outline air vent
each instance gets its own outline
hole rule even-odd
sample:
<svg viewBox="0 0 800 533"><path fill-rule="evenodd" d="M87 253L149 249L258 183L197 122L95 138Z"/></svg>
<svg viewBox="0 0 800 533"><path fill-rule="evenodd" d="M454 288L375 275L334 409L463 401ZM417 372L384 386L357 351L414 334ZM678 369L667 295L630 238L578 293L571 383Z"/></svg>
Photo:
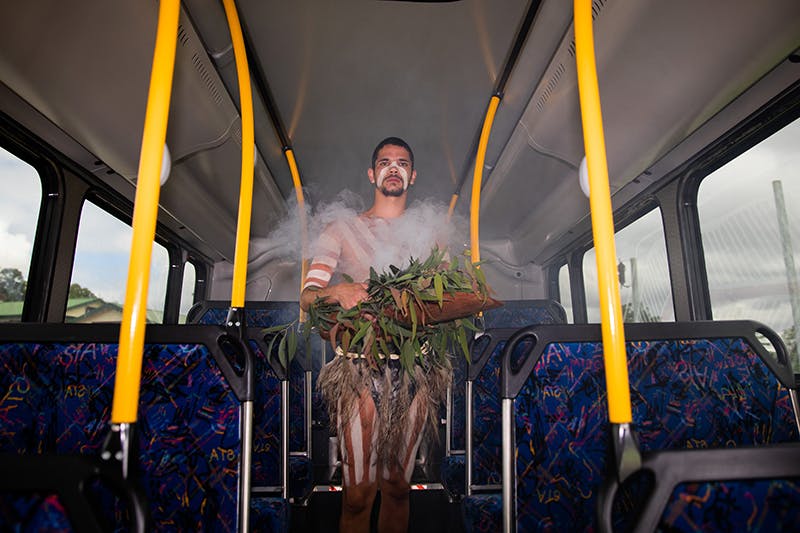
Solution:
<svg viewBox="0 0 800 533"><path fill-rule="evenodd" d="M183 26L179 24L178 31L178 41L180 42L182 46L187 46L190 38L189 37L186 32Z"/></svg>
<svg viewBox="0 0 800 533"><path fill-rule="evenodd" d="M222 104L222 98L212 78L202 60L197 53L193 53L192 58L192 62L208 89L212 97L218 106Z"/></svg>
<svg viewBox="0 0 800 533"><path fill-rule="evenodd" d="M560 62L554 70L537 101L537 109L541 112L558 85L560 80L566 69L564 62ZM594 0L592 4L592 19L596 21L603 11L603 9L609 0ZM570 59L574 59L575 55L575 41L573 37L567 50Z"/></svg>
<svg viewBox="0 0 800 533"><path fill-rule="evenodd" d="M210 73L206 64L207 56L201 56L200 52L194 44L191 35L182 24L179 24L178 31L178 40L183 47L188 49L187 51L192 54L191 59L193 65L209 92L211 97L218 106L222 106L223 102L222 96L213 77Z"/></svg>
<svg viewBox="0 0 800 533"><path fill-rule="evenodd" d="M542 94L537 101L537 108L540 112L549 99L559 82L566 69L565 68L563 63L560 63L548 82Z"/></svg>

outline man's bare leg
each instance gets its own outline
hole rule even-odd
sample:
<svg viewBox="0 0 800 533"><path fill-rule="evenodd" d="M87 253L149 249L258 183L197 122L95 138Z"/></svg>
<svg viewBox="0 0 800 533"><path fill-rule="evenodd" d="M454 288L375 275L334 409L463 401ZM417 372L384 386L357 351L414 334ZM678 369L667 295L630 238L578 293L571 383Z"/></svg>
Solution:
<svg viewBox="0 0 800 533"><path fill-rule="evenodd" d="M342 511L340 521L340 533L368 533L370 528L370 515L377 491L377 462L376 443L378 431L378 419L375 405L372 396L368 390L363 390L359 396L358 405L347 423L339 425L342 433L339 437L342 455Z"/></svg>
<svg viewBox="0 0 800 533"><path fill-rule="evenodd" d="M417 395L412 402L409 409L409 430L404 436L404 440L400 455L397 460L383 468L380 484L381 492L381 504L378 521L378 531L382 533L407 532L408 528L410 507L409 502L411 477L413 473L417 453L422 437L422 431L425 421L425 407L422 403L422 399Z"/></svg>

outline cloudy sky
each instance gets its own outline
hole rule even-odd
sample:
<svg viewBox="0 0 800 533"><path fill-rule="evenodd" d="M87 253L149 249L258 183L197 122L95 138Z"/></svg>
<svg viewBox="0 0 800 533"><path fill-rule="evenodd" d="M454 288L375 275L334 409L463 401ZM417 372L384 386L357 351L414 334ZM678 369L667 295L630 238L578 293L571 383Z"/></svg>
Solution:
<svg viewBox="0 0 800 533"><path fill-rule="evenodd" d="M83 212L79 234L72 282L87 288L106 301L123 303L127 275L131 233L129 226L87 202ZM31 167L0 147L0 253L0 268L18 268L27 280L30 264L32 246L41 199L41 185L37 172ZM148 308L161 311L163 307L168 267L167 250L156 244L153 250L153 257L148 298Z"/></svg>

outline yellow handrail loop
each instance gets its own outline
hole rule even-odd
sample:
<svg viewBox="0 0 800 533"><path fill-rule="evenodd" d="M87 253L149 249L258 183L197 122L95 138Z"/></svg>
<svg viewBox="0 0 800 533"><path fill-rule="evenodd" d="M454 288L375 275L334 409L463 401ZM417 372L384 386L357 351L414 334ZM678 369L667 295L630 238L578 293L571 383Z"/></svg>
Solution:
<svg viewBox="0 0 800 533"><path fill-rule="evenodd" d="M500 102L500 96L494 94L490 100L485 117L480 137L478 148L476 155L473 177L471 200L470 205L470 240L471 260L474 264L480 261L479 236L480 200L484 164L488 142L496 112ZM455 198L451 202L451 213L455 203Z"/></svg>
<svg viewBox="0 0 800 533"><path fill-rule="evenodd" d="M253 188L255 143L252 93L249 69L243 35L237 11L233 0L222 0L228 22L234 52L240 97L240 108L242 124L242 155L237 227L234 261L231 304L231 308L243 308L245 300L248 256L250 234Z"/></svg>
<svg viewBox="0 0 800 533"><path fill-rule="evenodd" d="M300 293L302 289L308 269L309 242L307 216L306 217L305 203L301 180L295 157L292 148L287 147L284 151L290 170L292 178L296 196L301 235L301 250L302 248L301 261ZM300 323L305 322L306 318L306 313L301 308L300 313Z"/></svg>

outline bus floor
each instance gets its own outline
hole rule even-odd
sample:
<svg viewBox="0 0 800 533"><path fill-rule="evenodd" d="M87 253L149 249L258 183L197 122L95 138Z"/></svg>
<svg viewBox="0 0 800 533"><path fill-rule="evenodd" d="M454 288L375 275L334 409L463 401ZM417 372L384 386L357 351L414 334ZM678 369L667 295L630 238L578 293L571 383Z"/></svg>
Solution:
<svg viewBox="0 0 800 533"><path fill-rule="evenodd" d="M440 489L431 490L415 490L411 492L409 526L408 531L418 533L462 533L464 530L462 522L459 503L449 502L444 490ZM315 492L305 506L297 505L292 506L290 533L328 533L337 531L341 508L341 492ZM377 532L377 521L380 502L380 493L378 493L371 520L371 532Z"/></svg>

